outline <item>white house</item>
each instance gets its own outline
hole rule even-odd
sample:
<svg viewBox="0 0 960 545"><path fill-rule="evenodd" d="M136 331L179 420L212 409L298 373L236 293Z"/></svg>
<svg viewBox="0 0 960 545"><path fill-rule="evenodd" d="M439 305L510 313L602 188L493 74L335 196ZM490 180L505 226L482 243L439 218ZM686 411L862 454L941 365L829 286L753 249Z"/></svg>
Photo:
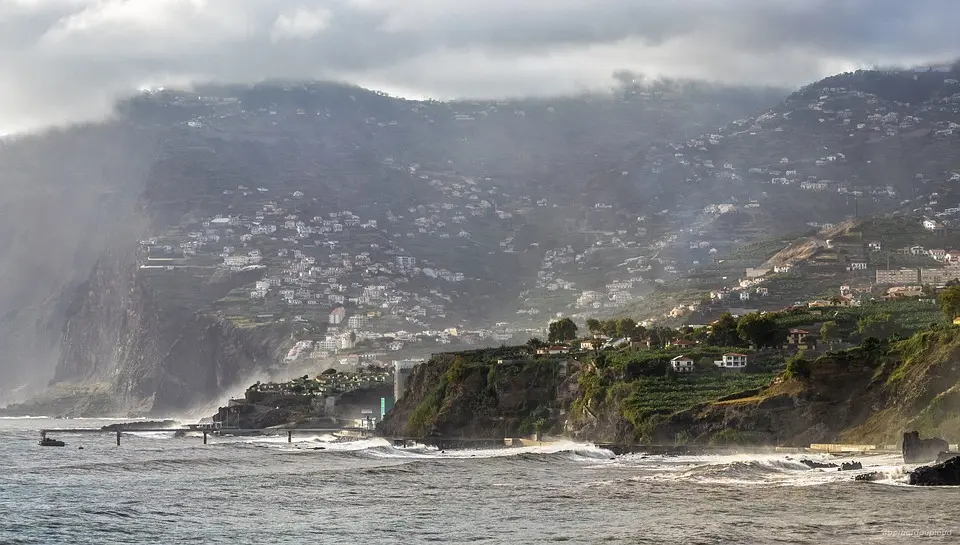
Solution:
<svg viewBox="0 0 960 545"><path fill-rule="evenodd" d="M867 270L867 263L863 261L850 261L850 270L854 271L861 270Z"/></svg>
<svg viewBox="0 0 960 545"><path fill-rule="evenodd" d="M739 293L739 297L741 301L746 301L750 299L750 292L748 291L742 291Z"/></svg>
<svg viewBox="0 0 960 545"><path fill-rule="evenodd" d="M722 360L713 362L719 367L723 369L728 369L739 370L744 368L747 364L747 355L736 353L727 353L722 356Z"/></svg>
<svg viewBox="0 0 960 545"><path fill-rule="evenodd" d="M684 373L692 372L694 368L694 360L684 355L680 355L670 360L671 367L675 372Z"/></svg>

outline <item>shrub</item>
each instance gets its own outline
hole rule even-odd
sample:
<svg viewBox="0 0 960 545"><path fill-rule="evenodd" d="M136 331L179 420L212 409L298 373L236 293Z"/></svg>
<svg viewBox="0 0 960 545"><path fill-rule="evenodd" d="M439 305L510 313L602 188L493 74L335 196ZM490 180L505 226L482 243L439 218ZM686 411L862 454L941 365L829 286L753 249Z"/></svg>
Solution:
<svg viewBox="0 0 960 545"><path fill-rule="evenodd" d="M462 381L468 375L469 371L467 367L460 358L457 358L447 371L447 380L454 383Z"/></svg>
<svg viewBox="0 0 960 545"><path fill-rule="evenodd" d="M809 378L812 374L810 363L799 354L798 354L788 359L785 373L786 378Z"/></svg>
<svg viewBox="0 0 960 545"><path fill-rule="evenodd" d="M716 432L709 440L710 445L739 445L746 444L748 441L744 434L737 430L731 429L726 429Z"/></svg>
<svg viewBox="0 0 960 545"><path fill-rule="evenodd" d="M447 384L445 381L440 384L427 396L422 401L411 414L406 427L407 434L413 436L423 436L429 434L434 426L445 397Z"/></svg>

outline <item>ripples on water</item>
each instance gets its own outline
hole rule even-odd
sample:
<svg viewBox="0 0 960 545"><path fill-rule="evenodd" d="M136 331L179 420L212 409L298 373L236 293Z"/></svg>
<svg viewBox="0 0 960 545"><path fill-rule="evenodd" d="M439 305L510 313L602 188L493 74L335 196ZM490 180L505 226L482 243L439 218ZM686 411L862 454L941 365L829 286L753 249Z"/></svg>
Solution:
<svg viewBox="0 0 960 545"><path fill-rule="evenodd" d="M866 471L882 470L889 477L882 483L852 482L854 472L811 470L784 455L683 457L628 455L614 458L608 451L571 443L539 448L439 452L429 448L395 449L382 439L337 444L328 436L297 439L289 445L285 437L213 438L205 447L199 437L173 438L171 434L126 434L119 448L111 435L63 435L67 448L39 448L37 427L66 427L72 423L5 418L0 427L0 544L271 543L625 543L956 543L960 532L960 489L908 487L898 457L860 457ZM88 421L71 425L98 426L103 423Z"/></svg>

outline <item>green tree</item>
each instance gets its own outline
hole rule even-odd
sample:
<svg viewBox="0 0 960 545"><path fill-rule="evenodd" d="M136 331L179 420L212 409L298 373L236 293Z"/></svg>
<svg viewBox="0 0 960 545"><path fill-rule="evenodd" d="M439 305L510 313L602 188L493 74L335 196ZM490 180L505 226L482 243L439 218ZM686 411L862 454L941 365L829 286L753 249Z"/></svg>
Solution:
<svg viewBox="0 0 960 545"><path fill-rule="evenodd" d="M599 335L602 329L602 325L600 321L594 318L587 319L585 324L588 330L591 334L595 336Z"/></svg>
<svg viewBox="0 0 960 545"><path fill-rule="evenodd" d="M616 333L617 337L621 337L632 338L636 333L638 327L636 321L630 318L623 318L617 321Z"/></svg>
<svg viewBox="0 0 960 545"><path fill-rule="evenodd" d="M530 350L535 352L537 350L544 347L546 344L541 339L534 337L527 341L526 345Z"/></svg>
<svg viewBox="0 0 960 545"><path fill-rule="evenodd" d="M942 311L946 316L951 321L960 315L960 285L950 285L948 282L948 287L943 290L940 295L940 307Z"/></svg>
<svg viewBox="0 0 960 545"><path fill-rule="evenodd" d="M605 369L609 367L605 354L599 352L594 359L594 363L597 369Z"/></svg>
<svg viewBox="0 0 960 545"><path fill-rule="evenodd" d="M740 318L737 327L737 332L741 338L757 348L778 346L786 340L787 336L787 330L779 325L773 317L762 315L759 313L751 313Z"/></svg>
<svg viewBox="0 0 960 545"><path fill-rule="evenodd" d="M840 329L835 321L828 321L823 323L819 331L819 335L821 340L830 344L832 349L833 344L840 339Z"/></svg>
<svg viewBox="0 0 960 545"><path fill-rule="evenodd" d="M707 340L710 345L724 347L737 346L741 344L740 338L737 330L738 322L730 313L724 313L717 321L712 324Z"/></svg>
<svg viewBox="0 0 960 545"><path fill-rule="evenodd" d="M616 336L617 332L617 320L613 319L603 320L601 327L602 333L606 336L612 337Z"/></svg>
<svg viewBox="0 0 960 545"><path fill-rule="evenodd" d="M667 343L673 340L674 332L672 329L660 326L651 328L647 332L648 339L652 348L656 349L661 348Z"/></svg>
<svg viewBox="0 0 960 545"><path fill-rule="evenodd" d="M862 317L858 322L858 326L857 330L863 338L873 337L879 339L886 339L894 335L897 331L897 326L892 317L889 313L877 313Z"/></svg>
<svg viewBox="0 0 960 545"><path fill-rule="evenodd" d="M565 317L550 323L548 330L548 342L555 343L562 343L570 341L577 337L578 328L571 318Z"/></svg>

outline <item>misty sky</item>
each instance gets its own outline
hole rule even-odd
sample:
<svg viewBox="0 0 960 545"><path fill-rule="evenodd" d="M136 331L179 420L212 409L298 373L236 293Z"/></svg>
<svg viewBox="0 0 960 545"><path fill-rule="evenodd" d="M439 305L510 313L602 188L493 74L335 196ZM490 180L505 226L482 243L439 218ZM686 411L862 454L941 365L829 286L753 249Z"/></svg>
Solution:
<svg viewBox="0 0 960 545"><path fill-rule="evenodd" d="M911 65L960 57L960 0L157 0L0 0L0 133L102 116L118 97L144 86L181 85L194 81L251 82L269 78L310 78L343 80L405 96L486 97L565 93L610 86L613 71L626 69L654 76L694 77L727 82L798 86L833 72L877 65Z"/></svg>

